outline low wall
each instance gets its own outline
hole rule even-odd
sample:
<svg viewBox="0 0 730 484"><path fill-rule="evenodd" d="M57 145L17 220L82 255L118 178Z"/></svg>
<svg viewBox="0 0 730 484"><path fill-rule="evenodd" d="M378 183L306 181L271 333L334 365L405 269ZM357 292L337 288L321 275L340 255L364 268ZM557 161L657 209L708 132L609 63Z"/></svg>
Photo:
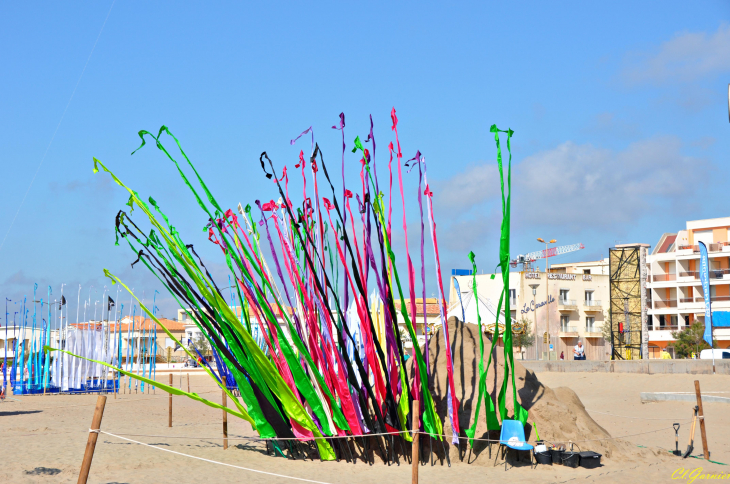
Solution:
<svg viewBox="0 0 730 484"><path fill-rule="evenodd" d="M525 368L537 373L544 372L605 372L651 374L712 374L712 360L692 360L688 359L664 360L654 359L656 360L635 360L627 361L623 360L607 361L542 361L528 360L520 361ZM730 360L716 360L716 374L730 375Z"/></svg>
<svg viewBox="0 0 730 484"><path fill-rule="evenodd" d="M696 394L685 392L680 393L674 392L640 392L641 403L650 403L666 401L679 401L696 403ZM703 403L711 402L716 403L723 403L730 404L730 397L714 395L703 393L702 398Z"/></svg>

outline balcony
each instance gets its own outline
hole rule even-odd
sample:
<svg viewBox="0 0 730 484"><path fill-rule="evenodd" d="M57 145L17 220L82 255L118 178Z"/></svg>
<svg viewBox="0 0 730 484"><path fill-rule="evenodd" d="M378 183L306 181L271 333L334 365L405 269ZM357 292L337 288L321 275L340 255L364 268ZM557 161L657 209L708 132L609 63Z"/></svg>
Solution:
<svg viewBox="0 0 730 484"><path fill-rule="evenodd" d="M679 255L684 255L696 253L699 253L699 245L679 245L678 247L677 245L676 253Z"/></svg>
<svg viewBox="0 0 730 484"><path fill-rule="evenodd" d="M676 308L677 306L677 300L675 299L671 299L667 300L656 300L654 303L654 308L656 309L669 308Z"/></svg>
<svg viewBox="0 0 730 484"><path fill-rule="evenodd" d="M700 304L704 304L704 298L702 295L688 298L680 298L679 301L680 303L689 304L693 303ZM725 302L730 301L730 296L715 296L711 298L713 303L718 302Z"/></svg>
<svg viewBox="0 0 730 484"><path fill-rule="evenodd" d="M709 271L710 279L721 279L730 280L730 269L717 269L715 270L711 270Z"/></svg>
<svg viewBox="0 0 730 484"><path fill-rule="evenodd" d="M588 338L599 338L603 336L601 327L594 324L595 325L587 325L585 331L585 337Z"/></svg>
<svg viewBox="0 0 730 484"><path fill-rule="evenodd" d="M511 308L516 308L517 306L517 298L509 298L509 303Z"/></svg>
<svg viewBox="0 0 730 484"><path fill-rule="evenodd" d="M591 311L600 311L602 310L602 306L601 301L597 300L585 300L584 303L584 311L588 312Z"/></svg>
<svg viewBox="0 0 730 484"><path fill-rule="evenodd" d="M579 337L578 329L576 326L566 325L561 325L559 333L559 337L569 337L567 338Z"/></svg>
<svg viewBox="0 0 730 484"><path fill-rule="evenodd" d="M676 279L676 274L671 273L669 274L663 274L653 275L652 278L652 282L664 282L675 281Z"/></svg>
<svg viewBox="0 0 730 484"><path fill-rule="evenodd" d="M666 325L662 326L656 325L652 326L650 325L648 329L651 331L678 331L680 326L676 325Z"/></svg>
<svg viewBox="0 0 730 484"><path fill-rule="evenodd" d="M700 253L700 249L698 244L696 245L682 245L678 246L676 251L678 255L682 255L695 254ZM707 246L708 252L725 252L730 251L730 243L726 242L720 242L718 243L714 243L706 244Z"/></svg>
<svg viewBox="0 0 730 484"><path fill-rule="evenodd" d="M575 300L563 299L559 299L558 302L558 310L561 311L576 311L578 310L577 301Z"/></svg>
<svg viewBox="0 0 730 484"><path fill-rule="evenodd" d="M679 274L679 278L683 279L687 279L698 280L700 276L698 271L688 271L686 272L680 272Z"/></svg>

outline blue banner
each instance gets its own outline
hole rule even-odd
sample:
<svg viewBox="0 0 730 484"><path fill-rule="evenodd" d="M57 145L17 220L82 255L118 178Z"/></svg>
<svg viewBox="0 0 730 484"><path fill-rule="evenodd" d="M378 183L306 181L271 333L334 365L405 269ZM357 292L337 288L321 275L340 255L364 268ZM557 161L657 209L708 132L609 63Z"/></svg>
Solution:
<svg viewBox="0 0 730 484"><path fill-rule="evenodd" d="M705 328L703 338L712 348L712 322L711 299L709 273L709 268L708 253L706 245L701 241L699 242L700 256L700 279L704 294L705 312Z"/></svg>

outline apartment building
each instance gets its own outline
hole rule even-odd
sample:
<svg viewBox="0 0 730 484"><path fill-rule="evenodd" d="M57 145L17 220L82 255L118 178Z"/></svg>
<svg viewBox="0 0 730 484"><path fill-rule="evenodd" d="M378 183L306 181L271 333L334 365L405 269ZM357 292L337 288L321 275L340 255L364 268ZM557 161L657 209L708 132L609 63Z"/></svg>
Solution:
<svg viewBox="0 0 730 484"><path fill-rule="evenodd" d="M697 320L704 321L704 295L699 276L700 255L698 242L702 241L707 246L710 269L710 287L713 311L730 311L730 217L685 222L687 228L674 233L664 233L652 252L647 258L649 276L647 280L649 343L650 357L657 357L661 349L669 347L672 354L671 344L675 341L670 332L683 329ZM730 328L715 328L714 334L720 348L730 348Z"/></svg>
<svg viewBox="0 0 730 484"><path fill-rule="evenodd" d="M523 357L527 359L558 359L562 352L567 360L572 360L574 346L580 341L584 345L587 358L593 360L605 360L610 358L610 344L603 339L601 327L604 321L609 299L609 272L602 273L603 261L553 265L547 274L538 270L526 272L510 272L509 279L510 310L513 321L522 321L530 325L536 338L533 346L525 351ZM479 274L476 278L479 309L483 324L495 323L496 309L502 289L501 275ZM473 302L472 276L451 276L449 315L462 319L460 305L464 305L466 322L476 324L476 306ZM503 308L500 315L503 318Z"/></svg>

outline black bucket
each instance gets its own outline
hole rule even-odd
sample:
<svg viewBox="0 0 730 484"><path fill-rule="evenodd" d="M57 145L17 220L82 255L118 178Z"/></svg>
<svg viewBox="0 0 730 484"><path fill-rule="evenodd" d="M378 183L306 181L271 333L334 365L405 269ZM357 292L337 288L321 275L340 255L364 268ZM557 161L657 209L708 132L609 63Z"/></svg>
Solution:
<svg viewBox="0 0 730 484"><path fill-rule="evenodd" d="M590 469L599 467L600 465L601 454L591 451L584 451L579 453L580 457L580 466L586 468Z"/></svg>
<svg viewBox="0 0 730 484"><path fill-rule="evenodd" d="M562 459L563 453L564 451L560 449L556 449L552 448L554 449L549 449L549 453L551 454L551 459L553 464L562 465Z"/></svg>
<svg viewBox="0 0 730 484"><path fill-rule="evenodd" d="M541 452L534 452L535 459L538 464L551 465L552 465L552 457L549 451L545 451Z"/></svg>
<svg viewBox="0 0 730 484"><path fill-rule="evenodd" d="M580 455L578 452L566 451L568 450L562 452L562 458L561 456L562 465L573 468L577 468L580 463Z"/></svg>

